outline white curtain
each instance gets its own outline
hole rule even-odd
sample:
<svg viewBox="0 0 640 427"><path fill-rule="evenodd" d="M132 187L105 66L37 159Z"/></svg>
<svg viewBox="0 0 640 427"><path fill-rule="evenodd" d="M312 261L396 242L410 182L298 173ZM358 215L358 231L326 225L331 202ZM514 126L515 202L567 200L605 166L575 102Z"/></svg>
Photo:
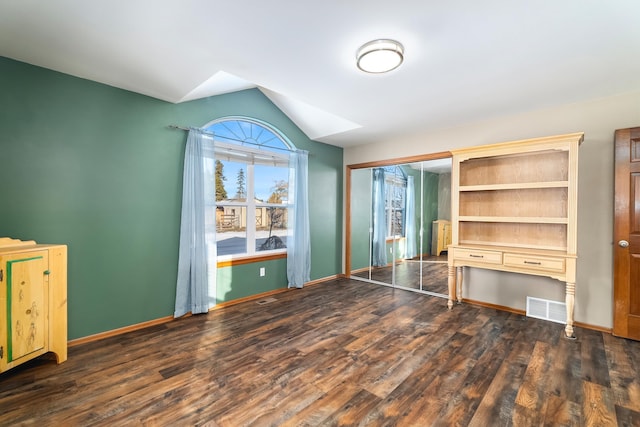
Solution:
<svg viewBox="0 0 640 427"><path fill-rule="evenodd" d="M190 130L188 136L185 150L179 255L174 317L179 317L189 312L193 314L206 313L215 303L216 253L215 234L215 171L213 138L195 130Z"/></svg>
<svg viewBox="0 0 640 427"><path fill-rule="evenodd" d="M411 259L417 256L416 233L415 202L415 195L414 176L408 176L407 181L405 203L406 203L405 210L405 240L406 244L405 257L407 259Z"/></svg>
<svg viewBox="0 0 640 427"><path fill-rule="evenodd" d="M287 275L289 288L302 288L305 283L310 281L311 258L308 195L308 155L306 151L297 150L291 153L289 164L290 171L289 180L289 201L290 205L288 219L287 258Z"/></svg>
<svg viewBox="0 0 640 427"><path fill-rule="evenodd" d="M385 175L384 169L376 167L373 171L373 193L372 197L373 211L373 225L372 248L372 266L387 266L386 238L387 234L386 228Z"/></svg>

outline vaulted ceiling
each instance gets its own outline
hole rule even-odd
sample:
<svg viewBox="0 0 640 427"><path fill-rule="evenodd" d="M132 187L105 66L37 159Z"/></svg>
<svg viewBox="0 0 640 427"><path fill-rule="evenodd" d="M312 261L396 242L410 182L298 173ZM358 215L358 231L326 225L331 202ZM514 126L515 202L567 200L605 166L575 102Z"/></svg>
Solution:
<svg viewBox="0 0 640 427"><path fill-rule="evenodd" d="M153 1L149 0L54 0L0 0L0 55L175 103L257 86L312 139L344 147L418 134L437 128L446 128L505 115L640 90L640 2L636 0L515 0L403 0L394 2L374 0L325 0L321 1L265 0L214 1L210 0ZM365 74L355 67L355 52L363 43L378 38L393 38L405 46L405 61L398 69L383 75Z"/></svg>

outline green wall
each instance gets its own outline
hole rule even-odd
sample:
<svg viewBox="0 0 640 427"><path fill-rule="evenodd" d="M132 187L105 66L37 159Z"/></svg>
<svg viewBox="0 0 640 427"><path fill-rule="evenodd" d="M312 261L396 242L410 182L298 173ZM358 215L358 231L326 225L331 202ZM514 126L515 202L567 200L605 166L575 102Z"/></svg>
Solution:
<svg viewBox="0 0 640 427"><path fill-rule="evenodd" d="M310 213L312 248L311 280L341 273L342 149L310 140L257 89L248 90L179 104L174 104L0 57L0 198L0 236L35 240L41 243L67 244L69 248L68 279L69 340L171 315L174 309L185 132L166 128L170 124L201 126L216 118L232 115L247 116L263 120L281 130L297 147L310 151L309 168ZM286 286L286 260L218 269L218 300L226 301ZM266 277L259 277L258 270L263 265L267 270Z"/></svg>
<svg viewBox="0 0 640 427"><path fill-rule="evenodd" d="M438 195L439 183L439 176L440 175L425 171L423 177L423 184L424 188L423 197L423 219L424 223L423 242L423 250L425 256L431 254L432 232L432 222L438 219L438 207L439 199Z"/></svg>

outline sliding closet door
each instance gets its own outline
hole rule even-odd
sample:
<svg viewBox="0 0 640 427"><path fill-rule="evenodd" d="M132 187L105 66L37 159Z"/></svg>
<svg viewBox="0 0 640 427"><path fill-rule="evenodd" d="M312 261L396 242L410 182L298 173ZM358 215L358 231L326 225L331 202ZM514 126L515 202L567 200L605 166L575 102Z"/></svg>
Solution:
<svg viewBox="0 0 640 427"><path fill-rule="evenodd" d="M439 265L434 264L436 259L432 255L432 227L434 222L450 211L450 179L451 159L447 158L434 161L419 161L388 166L377 166L349 169L349 205L350 273L351 277L398 288L446 296L446 252L441 253ZM441 193L442 184L448 180L449 192ZM440 178L440 174L445 174L445 179ZM444 290L438 289L443 284Z"/></svg>
<svg viewBox="0 0 640 427"><path fill-rule="evenodd" d="M372 279L372 268L371 264L372 254L372 169L351 169L350 219L351 259L351 275L357 277L368 279Z"/></svg>
<svg viewBox="0 0 640 427"><path fill-rule="evenodd" d="M420 275L421 221L421 213L420 206L422 198L420 163L399 165L403 176L396 189L397 193L395 197L396 201L401 207L402 212L396 219L398 224L395 235L396 239L396 251L395 262L394 283L397 287L415 290L420 289Z"/></svg>
<svg viewBox="0 0 640 427"><path fill-rule="evenodd" d="M350 183L351 187L350 198L351 262L351 276L368 280L387 285L393 285L393 277L395 265L394 260L398 252L397 248L398 244L393 237L389 236L388 227L391 219L392 211L388 209L388 187L385 183L385 176L383 168L352 169Z"/></svg>
<svg viewBox="0 0 640 427"><path fill-rule="evenodd" d="M441 159L440 160L423 162L423 171L422 175L423 185L423 246L422 257L421 290L431 294L447 295L447 246L450 240L451 186L451 159Z"/></svg>

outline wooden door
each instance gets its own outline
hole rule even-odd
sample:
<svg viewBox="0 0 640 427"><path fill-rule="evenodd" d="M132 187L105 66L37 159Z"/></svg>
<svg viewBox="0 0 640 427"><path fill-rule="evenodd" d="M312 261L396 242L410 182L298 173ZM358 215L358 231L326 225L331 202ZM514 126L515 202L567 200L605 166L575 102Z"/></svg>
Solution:
<svg viewBox="0 0 640 427"><path fill-rule="evenodd" d="M640 340L640 127L635 128L618 130L615 133L615 181L614 256L614 320L613 335Z"/></svg>
<svg viewBox="0 0 640 427"><path fill-rule="evenodd" d="M45 285L44 280L44 273L46 269L46 252L35 252L27 255L23 254L7 261L7 293L8 342L7 362L11 362L45 347L47 334L46 321L47 314Z"/></svg>

